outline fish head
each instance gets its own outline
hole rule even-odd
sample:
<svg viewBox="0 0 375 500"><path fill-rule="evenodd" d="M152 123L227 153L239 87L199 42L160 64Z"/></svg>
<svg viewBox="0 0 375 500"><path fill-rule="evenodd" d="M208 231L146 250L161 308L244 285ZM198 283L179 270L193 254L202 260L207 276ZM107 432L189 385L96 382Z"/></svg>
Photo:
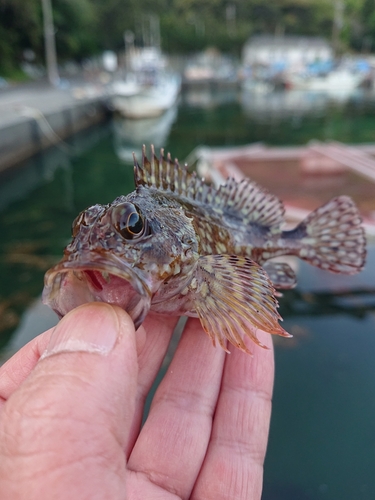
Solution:
<svg viewBox="0 0 375 500"><path fill-rule="evenodd" d="M159 207L151 200L134 192L127 196L121 196L108 205L94 205L80 213L72 224L72 240L65 249L63 259L46 273L43 295L43 302L51 307L61 318L71 310L84 303L98 301L117 305L129 313L137 327L142 323L150 308L152 300L162 284L177 276L181 286L174 285L174 291L182 287L197 258L194 232L189 220L178 207Z"/></svg>

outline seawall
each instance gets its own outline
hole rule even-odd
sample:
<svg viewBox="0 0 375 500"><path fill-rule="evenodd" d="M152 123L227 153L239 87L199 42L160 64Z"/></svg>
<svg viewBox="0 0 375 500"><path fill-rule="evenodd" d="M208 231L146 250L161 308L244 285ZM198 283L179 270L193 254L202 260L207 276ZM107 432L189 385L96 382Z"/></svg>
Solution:
<svg viewBox="0 0 375 500"><path fill-rule="evenodd" d="M91 95L83 91L79 92L75 89L55 89L45 85L23 86L18 88L2 91L0 95L0 172L7 170L40 151L84 129L105 119L108 114L104 94L98 90Z"/></svg>

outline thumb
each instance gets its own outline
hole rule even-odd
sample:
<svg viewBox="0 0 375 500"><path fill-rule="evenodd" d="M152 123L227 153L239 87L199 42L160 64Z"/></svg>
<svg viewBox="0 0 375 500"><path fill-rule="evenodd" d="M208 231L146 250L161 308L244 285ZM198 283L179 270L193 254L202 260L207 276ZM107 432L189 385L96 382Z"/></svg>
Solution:
<svg viewBox="0 0 375 500"><path fill-rule="evenodd" d="M123 310L104 304L96 303L82 306L71 312L62 319L53 332L49 346L27 379L9 398L0 417L0 489L2 499L77 498L119 498L124 496L125 464L124 449L134 414L138 371L136 341L133 323Z"/></svg>

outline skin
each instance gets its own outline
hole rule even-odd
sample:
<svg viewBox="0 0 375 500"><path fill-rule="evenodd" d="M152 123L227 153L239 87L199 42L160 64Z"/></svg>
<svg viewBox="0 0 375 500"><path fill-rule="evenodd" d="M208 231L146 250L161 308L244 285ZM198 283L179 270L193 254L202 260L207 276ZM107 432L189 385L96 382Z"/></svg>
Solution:
<svg viewBox="0 0 375 500"><path fill-rule="evenodd" d="M274 369L272 343L269 333L259 332L259 339L271 349L266 350L252 344L253 357L233 348L229 356L221 348L214 348L197 320L189 319L172 362L156 393L145 425L140 429L145 398L162 363L176 320L172 318L149 315L135 335L133 323L122 309L99 303L80 306L65 316L55 329L41 334L22 349L0 369L0 488L2 500L39 499L42 491L45 499L129 499L133 500L222 499L259 500L261 496L263 467L269 427Z"/></svg>

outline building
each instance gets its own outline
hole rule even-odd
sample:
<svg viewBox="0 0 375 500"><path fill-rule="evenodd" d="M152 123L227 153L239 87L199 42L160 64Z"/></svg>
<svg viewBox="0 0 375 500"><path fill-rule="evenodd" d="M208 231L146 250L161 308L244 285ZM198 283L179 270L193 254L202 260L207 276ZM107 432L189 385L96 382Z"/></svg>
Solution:
<svg viewBox="0 0 375 500"><path fill-rule="evenodd" d="M332 61L334 55L333 50L329 43L323 38L318 37L257 35L250 38L244 45L242 58L244 67L259 65L273 66L276 65L293 67L302 66L316 62L325 62Z"/></svg>

